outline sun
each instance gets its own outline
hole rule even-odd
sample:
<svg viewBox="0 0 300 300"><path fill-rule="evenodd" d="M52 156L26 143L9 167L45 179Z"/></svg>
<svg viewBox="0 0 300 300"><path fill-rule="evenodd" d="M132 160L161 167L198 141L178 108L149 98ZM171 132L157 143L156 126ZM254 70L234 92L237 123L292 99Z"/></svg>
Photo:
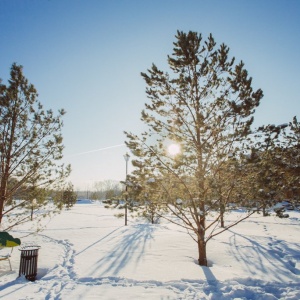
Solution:
<svg viewBox="0 0 300 300"><path fill-rule="evenodd" d="M173 143L171 144L167 147L167 149L168 153L173 156L174 156L180 153L181 152L181 148L179 144Z"/></svg>

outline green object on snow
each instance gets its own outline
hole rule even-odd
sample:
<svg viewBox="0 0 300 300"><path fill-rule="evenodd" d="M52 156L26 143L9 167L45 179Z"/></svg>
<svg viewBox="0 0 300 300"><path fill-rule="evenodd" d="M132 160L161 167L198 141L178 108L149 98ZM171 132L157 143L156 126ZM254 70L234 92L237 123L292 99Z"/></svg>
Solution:
<svg viewBox="0 0 300 300"><path fill-rule="evenodd" d="M7 232L0 232L0 247L13 247L21 245L21 240L18 238L14 238Z"/></svg>

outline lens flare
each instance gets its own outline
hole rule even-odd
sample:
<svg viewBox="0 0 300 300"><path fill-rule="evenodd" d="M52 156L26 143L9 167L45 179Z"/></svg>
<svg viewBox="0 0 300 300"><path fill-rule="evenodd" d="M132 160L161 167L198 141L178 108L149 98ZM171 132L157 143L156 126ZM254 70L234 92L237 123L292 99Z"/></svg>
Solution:
<svg viewBox="0 0 300 300"><path fill-rule="evenodd" d="M169 145L167 149L169 154L173 156L175 156L181 152L181 148L179 144L173 143Z"/></svg>

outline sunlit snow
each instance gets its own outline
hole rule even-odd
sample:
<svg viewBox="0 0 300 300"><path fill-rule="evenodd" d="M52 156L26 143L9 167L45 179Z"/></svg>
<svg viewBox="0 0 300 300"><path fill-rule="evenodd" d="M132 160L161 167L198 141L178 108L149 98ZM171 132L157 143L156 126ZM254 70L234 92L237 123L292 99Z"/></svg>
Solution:
<svg viewBox="0 0 300 300"><path fill-rule="evenodd" d="M25 237L28 233L26 227L11 231L14 237L20 237L23 244L30 242L40 245L37 280L31 283L22 277L17 279L21 252L15 247L12 256L12 271L10 271L7 261L0 261L0 299L73 299L195 299L300 299L300 225L300 213L296 211L289 212L290 218L280 219L274 215L267 217L257 214L209 242L207 247L209 267L197 266L197 246L184 229L166 221L156 225L149 224L144 220L134 220L129 217L129 225L124 227L124 220L115 218L113 214L121 212L106 209L100 202L81 201L69 210L64 210L48 222L47 227L43 232ZM236 211L225 218L234 218L243 212Z"/></svg>

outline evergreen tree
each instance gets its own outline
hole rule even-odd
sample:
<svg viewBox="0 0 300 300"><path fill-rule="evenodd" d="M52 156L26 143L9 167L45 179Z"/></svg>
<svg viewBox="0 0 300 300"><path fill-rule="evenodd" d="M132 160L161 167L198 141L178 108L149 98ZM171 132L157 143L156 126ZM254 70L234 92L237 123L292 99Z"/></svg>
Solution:
<svg viewBox="0 0 300 300"><path fill-rule="evenodd" d="M216 167L207 181L208 186L207 195L210 200L211 204L211 208L219 212L220 220L220 226L225 229L225 213L230 211L238 206L243 205L242 200L248 199L248 194L245 193L244 184L244 178L247 172L245 167L241 165L240 159L235 158L229 152L229 157L224 163L217 166Z"/></svg>
<svg viewBox="0 0 300 300"><path fill-rule="evenodd" d="M296 205L299 206L300 202L300 122L298 122L296 115L289 124L287 132L284 132L283 154L280 160L281 171L284 178L283 183L284 181L283 189L285 197L291 201Z"/></svg>
<svg viewBox="0 0 300 300"><path fill-rule="evenodd" d="M219 228L220 214L214 214L214 220L207 222L208 213L215 210L216 205L214 197L216 192L215 185L211 185L212 178L222 178L220 171L231 156L238 157L244 149L244 144L250 131L255 109L259 104L263 94L260 89L254 91L252 87L252 79L244 67L243 61L235 65L235 58L229 58L229 48L224 44L217 46L212 34L204 41L200 33L192 32L186 33L178 31L174 45L174 54L168 57L170 72L162 72L154 63L147 73L141 74L147 84L146 93L151 102L145 104L145 108L142 112L142 120L149 128L139 136L133 133L125 132L128 139L126 143L136 157L136 160L151 172L160 184L160 199L177 218L169 220L188 229L198 246L198 260L200 265L207 265L206 243L213 237L241 221L239 220L223 228ZM172 155L165 150L171 142L180 145L181 153L177 155Z"/></svg>
<svg viewBox="0 0 300 300"><path fill-rule="evenodd" d="M37 211L42 207L47 204L47 197L49 192L44 188L42 188L38 187L36 183L34 183L27 186L22 186L24 187L22 200L25 200L24 205L24 207L30 210L30 219L33 220L33 216L35 211Z"/></svg>
<svg viewBox="0 0 300 300"><path fill-rule="evenodd" d="M0 225L4 215L13 217L16 224L20 222L16 219L16 215L12 213L17 207L24 205L23 202L17 204L4 211L5 205L7 205L19 191L35 186L41 189L60 184L70 172L70 166L59 165L58 161L62 158L62 154L63 148L61 130L63 124L62 117L65 113L64 110L60 110L57 117L51 110L44 111L42 104L37 99L38 94L34 86L30 84L23 74L23 67L14 63L11 68L10 77L8 81L8 85L0 84Z"/></svg>
<svg viewBox="0 0 300 300"><path fill-rule="evenodd" d="M74 191L73 185L70 183L68 184L67 184L63 191L58 194L60 194L62 195L60 201L60 206L65 205L67 209L68 209L74 205L76 203L77 199L77 195Z"/></svg>
<svg viewBox="0 0 300 300"><path fill-rule="evenodd" d="M282 147L283 137L283 133L288 124L277 125L272 125L262 126L258 128L254 134L254 139L252 140L251 153L250 157L247 158L247 175L248 179L247 182L248 188L251 187L251 199L255 199L257 210L262 209L264 217L270 214L266 211L282 199L283 181L283 170L281 164L284 152Z"/></svg>
<svg viewBox="0 0 300 300"><path fill-rule="evenodd" d="M129 198L133 200L135 208L137 215L143 217L153 224L157 224L161 216L165 213L166 209L164 204L160 202L161 196L161 192L160 185L161 187L160 179L155 177L144 165L139 163L138 161L134 161L133 165L135 168L131 175L128 176L129 186Z"/></svg>

